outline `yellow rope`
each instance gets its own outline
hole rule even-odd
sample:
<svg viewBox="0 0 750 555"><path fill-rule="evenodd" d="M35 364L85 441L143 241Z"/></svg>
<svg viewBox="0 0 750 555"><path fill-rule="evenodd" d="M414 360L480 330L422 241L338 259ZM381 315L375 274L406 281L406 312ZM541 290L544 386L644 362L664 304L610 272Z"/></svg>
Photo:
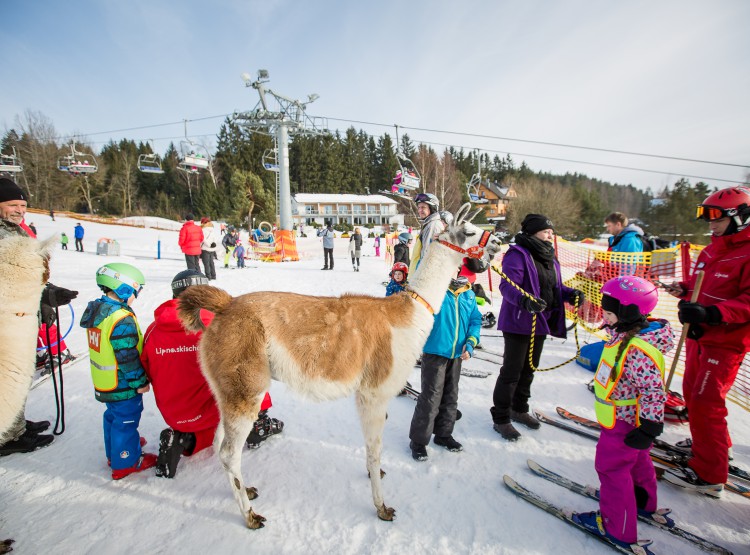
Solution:
<svg viewBox="0 0 750 555"><path fill-rule="evenodd" d="M576 345L576 354L570 359L553 367L545 368L538 368L533 364L533 359L537 313L533 311L529 354L529 364L532 371L537 371L541 372L550 371L566 365L571 362L576 360L580 354L580 347L578 335L578 325L575 325L574 334ZM524 296L533 299L534 297L513 281L500 269L491 263L491 268L503 279L516 289ZM581 321L577 314L579 299L577 295L574 307L574 320L577 324Z"/></svg>

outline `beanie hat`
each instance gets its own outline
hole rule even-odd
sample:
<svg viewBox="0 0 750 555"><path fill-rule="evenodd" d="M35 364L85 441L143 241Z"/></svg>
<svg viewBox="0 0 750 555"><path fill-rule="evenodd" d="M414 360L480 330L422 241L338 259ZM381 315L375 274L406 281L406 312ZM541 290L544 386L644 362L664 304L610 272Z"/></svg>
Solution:
<svg viewBox="0 0 750 555"><path fill-rule="evenodd" d="M211 221L210 218L206 217L202 217L200 221L201 225L203 225L208 223Z"/></svg>
<svg viewBox="0 0 750 555"><path fill-rule="evenodd" d="M533 235L538 232L547 229L554 229L552 222L546 216L539 214L527 214L521 225L521 231L528 235Z"/></svg>
<svg viewBox="0 0 750 555"><path fill-rule="evenodd" d="M0 178L0 202L3 202L19 200L28 201L27 197L23 190L13 181L7 178Z"/></svg>
<svg viewBox="0 0 750 555"><path fill-rule="evenodd" d="M187 213L185 216L185 220L190 221L194 220L194 217L192 213Z"/></svg>

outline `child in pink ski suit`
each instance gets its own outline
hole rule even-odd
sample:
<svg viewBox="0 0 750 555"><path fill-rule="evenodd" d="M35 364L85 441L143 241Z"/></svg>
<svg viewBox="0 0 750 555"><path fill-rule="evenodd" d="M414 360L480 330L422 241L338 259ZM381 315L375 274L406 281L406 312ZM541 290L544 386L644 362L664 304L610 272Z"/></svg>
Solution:
<svg viewBox="0 0 750 555"><path fill-rule="evenodd" d="M621 276L608 281L602 288L602 305L605 321L613 335L606 344L595 377L596 415L602 429L596 451L595 466L600 479L600 512L574 514L574 519L588 528L627 548L637 542L637 513L647 514L656 520L669 523L668 510L657 510L657 488L655 471L649 453L653 440L663 431L663 417L666 398L663 383L664 363L663 354L672 348L673 332L667 320L647 320L646 316L654 309L658 300L656 287L644 279L632 276Z"/></svg>

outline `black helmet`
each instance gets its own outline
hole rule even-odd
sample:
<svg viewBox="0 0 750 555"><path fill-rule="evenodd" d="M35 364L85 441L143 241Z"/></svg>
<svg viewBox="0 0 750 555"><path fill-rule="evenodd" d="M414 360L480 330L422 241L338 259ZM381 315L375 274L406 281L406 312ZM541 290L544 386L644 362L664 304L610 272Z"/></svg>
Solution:
<svg viewBox="0 0 750 555"><path fill-rule="evenodd" d="M208 278L202 273L193 269L188 269L180 272L176 275L174 277L171 284L173 295L175 298L181 294L187 288L194 285L208 284L209 282Z"/></svg>

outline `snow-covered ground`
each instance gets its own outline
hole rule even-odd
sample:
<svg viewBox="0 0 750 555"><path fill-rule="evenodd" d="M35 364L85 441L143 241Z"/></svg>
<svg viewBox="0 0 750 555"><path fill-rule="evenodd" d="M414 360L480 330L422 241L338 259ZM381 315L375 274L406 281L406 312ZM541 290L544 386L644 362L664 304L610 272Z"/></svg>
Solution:
<svg viewBox="0 0 750 555"><path fill-rule="evenodd" d="M17 553L254 553L265 554L348 553L508 553L600 553L607 548L516 497L502 485L505 472L524 485L570 508L593 511L597 504L535 477L525 468L528 457L584 483L596 483L593 442L550 427L528 432L516 443L506 443L492 429L489 409L499 364L473 359L465 366L492 372L488 379L462 377L459 406L463 413L453 435L466 447L460 454L429 445L429 462L413 462L408 446L408 429L415 401L396 397L389 406L382 460L386 503L398 509L395 522L380 522L372 505L361 434L352 398L317 405L290 393L282 383L272 383L273 416L285 421L284 432L243 455L243 468L248 484L258 487L260 495L252 507L268 519L264 530L246 530L213 448L181 461L175 480L158 478L150 471L112 482L102 446L101 417L104 408L94 398L86 361L71 366L64 377L66 430L51 446L35 452L0 458L0 538L13 537ZM52 264L52 283L80 291L72 306L78 320L88 300L100 296L93 277L97 267L115 258L95 255L95 241L102 237L119 240L123 254L116 259L139 266L149 281L134 306L143 330L153 319L153 309L171 296L170 281L186 265L177 245L177 232L86 223L85 254L75 252L72 240L74 219L32 214L41 239L65 230L71 237L70 251L56 251ZM347 291L382 296L388 271L383 258L375 258L371 239L365 242L362 272L354 274L346 254L346 240L337 240L334 272L321 272L322 248L318 239L311 237L298 241L303 260L295 263L266 264L249 261L245 270L219 268L216 285L236 295L253 291L291 291L314 295L339 295ZM660 482L660 506L673 507L677 523L738 553L750 553L750 501L726 491L721 501L689 493ZM531 405L552 414L558 404L591 416L593 399L584 385L592 375L572 363L560 369L536 375ZM750 468L750 415L731 403L729 419L737 464ZM51 380L31 392L26 413L30 419L54 419L56 413ZM639 536L654 539L653 551L664 554L699 553L692 545L643 524ZM145 450L156 453L159 433L166 426L148 393L139 431L150 441ZM572 338L566 341L548 339L541 363L546 368L570 358L576 349ZM84 332L75 325L66 340L75 354L85 351ZM485 330L482 342L488 349L502 352L502 339L496 330ZM688 435L687 427L669 425L664 437L673 441ZM69 310L62 310L63 332L72 318ZM420 373L415 369L409 380L418 387ZM161 259L156 260L157 242L161 241Z"/></svg>

